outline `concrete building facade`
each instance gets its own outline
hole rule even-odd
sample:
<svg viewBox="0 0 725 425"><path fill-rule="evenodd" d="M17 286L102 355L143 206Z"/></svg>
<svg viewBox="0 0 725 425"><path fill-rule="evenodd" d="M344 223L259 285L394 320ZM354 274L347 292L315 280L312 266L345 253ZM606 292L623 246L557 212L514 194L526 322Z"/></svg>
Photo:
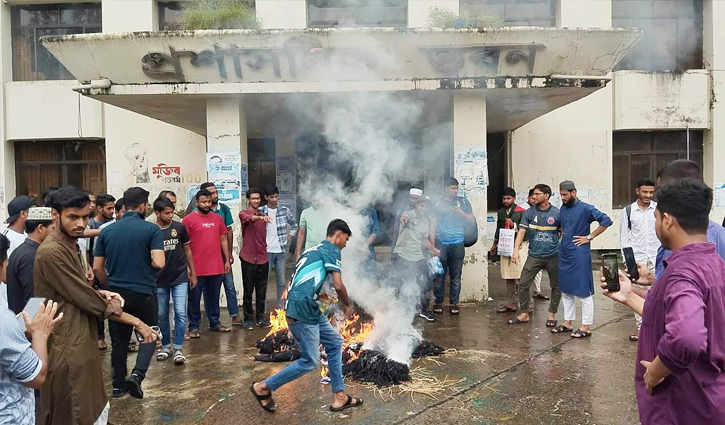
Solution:
<svg viewBox="0 0 725 425"><path fill-rule="evenodd" d="M715 0L634 1L612 0L531 0L527 2L488 0L409 0L352 7L307 0L256 0L256 13L266 31L260 34L222 33L116 35L112 33L152 32L167 28L178 11L178 3L149 0L109 0L74 3L9 0L0 5L0 104L3 141L0 150L0 218L5 219L7 202L17 194L37 195L43 187L74 184L95 192L107 191L119 197L125 187L141 184L154 194L167 188L178 192L181 210L198 184L209 179L209 153L233 153L246 168L242 186L272 184L292 188L286 202L297 210L307 202L299 193L300 145L306 143L286 109L290 97L298 104L314 104L316 94L326 92L347 93L353 98L363 93L392 92L418 101L441 118L425 123L421 146L447 139L448 147L436 160L424 159L423 172L395 177L396 189L423 184L427 192L440 193L442 177L450 173L469 181L476 166L455 160L460 152L485 152L486 182L469 182L465 192L475 208L481 241L467 253L462 299L479 300L488 297L485 255L492 228L490 216L498 207L500 190L508 184L524 195L536 183L547 183L555 189L562 179L575 180L582 198L618 219L622 207L633 200L634 182L642 177L653 177L658 167L673 159L689 157L702 163L707 183L719 188L725 181L725 172L715 166L725 155L725 136L718 138L718 117L725 127L725 108L717 105L718 92L725 94L725 65L718 52L725 49L722 6ZM277 39L316 40L320 45L303 45L311 51L348 47L360 34L377 39L380 47L407 59L388 76L383 70L371 81L364 73L341 83L298 67L295 79L284 74L291 71L289 58L281 57L278 64L252 52L246 67L234 61L234 53L213 54L220 49L272 50ZM422 28L428 26L431 7L446 8L455 13L498 17L515 28L488 31L384 30L309 29L345 26ZM594 249L618 248L617 225L595 241ZM482 46L487 53L459 64L454 49ZM91 38L42 43L39 36L102 33ZM177 61L168 47L201 53ZM80 88L82 83L111 80L113 87ZM645 33L608 31L614 27L642 27ZM496 61L494 70L473 67L492 65L492 50ZM413 48L429 52L426 57L409 52ZM291 123L281 127L269 116ZM720 203L712 217L722 219Z"/></svg>

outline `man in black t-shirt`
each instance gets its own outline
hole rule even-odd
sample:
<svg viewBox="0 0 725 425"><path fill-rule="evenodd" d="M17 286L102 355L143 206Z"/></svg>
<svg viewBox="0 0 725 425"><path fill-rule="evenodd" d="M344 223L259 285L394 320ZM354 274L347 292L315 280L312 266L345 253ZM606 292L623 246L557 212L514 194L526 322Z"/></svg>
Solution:
<svg viewBox="0 0 725 425"><path fill-rule="evenodd" d="M174 360L175 364L183 364L185 360L182 350L185 336L186 320L186 308L188 291L197 285L194 266L189 243L190 239L185 227L182 223L173 221L174 207L170 200L164 197L156 200L153 206L157 217L156 224L161 228L166 261L166 265L159 273L157 277L158 321L162 334L162 348L157 355L157 360L162 361L168 359L172 352L172 345L169 314L169 297L173 299L174 319L174 336L173 340Z"/></svg>

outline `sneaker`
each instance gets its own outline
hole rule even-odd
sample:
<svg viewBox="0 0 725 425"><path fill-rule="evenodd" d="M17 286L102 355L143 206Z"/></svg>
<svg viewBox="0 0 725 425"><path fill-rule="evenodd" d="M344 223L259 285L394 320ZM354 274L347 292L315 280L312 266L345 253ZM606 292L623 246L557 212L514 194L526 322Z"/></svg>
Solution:
<svg viewBox="0 0 725 425"><path fill-rule="evenodd" d="M418 316L428 321L429 322L434 322L435 320L435 316L433 312L429 310L425 310L427 311L421 311Z"/></svg>
<svg viewBox="0 0 725 425"><path fill-rule="evenodd" d="M127 392L128 394L128 388L124 388L113 388L112 397L114 398L118 398L123 397Z"/></svg>
<svg viewBox="0 0 725 425"><path fill-rule="evenodd" d="M169 358L171 354L171 350L168 348L163 348L158 352L156 357L157 361L163 361Z"/></svg>
<svg viewBox="0 0 725 425"><path fill-rule="evenodd" d="M267 320L266 319L263 319L258 321L257 322L256 324L258 327L267 328L271 327L271 323Z"/></svg>
<svg viewBox="0 0 725 425"><path fill-rule="evenodd" d="M252 321L250 320L245 320L242 325L245 330L250 330L254 329L254 326Z"/></svg>
<svg viewBox="0 0 725 425"><path fill-rule="evenodd" d="M136 373L132 373L128 380L126 382L127 387L129 392L132 397L139 399L143 399L143 391L141 387L142 379Z"/></svg>
<svg viewBox="0 0 725 425"><path fill-rule="evenodd" d="M185 360L185 356L183 354L181 350L176 350L173 359L175 364L179 365L184 364Z"/></svg>

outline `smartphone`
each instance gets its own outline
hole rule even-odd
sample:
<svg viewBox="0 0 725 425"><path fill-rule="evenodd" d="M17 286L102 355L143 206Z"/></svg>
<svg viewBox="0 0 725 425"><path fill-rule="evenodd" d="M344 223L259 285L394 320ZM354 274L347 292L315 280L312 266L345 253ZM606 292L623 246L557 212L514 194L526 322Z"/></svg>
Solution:
<svg viewBox="0 0 725 425"><path fill-rule="evenodd" d="M45 302L47 298L37 297L32 297L27 303L23 310L23 311L27 312L31 320L35 317L39 309L40 304ZM25 322L21 314L17 318L18 321L22 330L22 331L26 331L26 327Z"/></svg>
<svg viewBox="0 0 725 425"><path fill-rule="evenodd" d="M602 254L602 260L604 275L606 282L606 289L610 292L618 292L620 289L618 273L618 263L617 254Z"/></svg>
<svg viewBox="0 0 725 425"><path fill-rule="evenodd" d="M632 247L627 247L623 249L624 258L627 270L632 281L638 281L639 277L638 269Z"/></svg>
<svg viewBox="0 0 725 425"><path fill-rule="evenodd" d="M156 340L161 340L162 338L162 334L160 328L157 326L150 326L150 329L157 334ZM134 332L136 337L139 342L143 342L144 338L142 334L135 329L134 328Z"/></svg>

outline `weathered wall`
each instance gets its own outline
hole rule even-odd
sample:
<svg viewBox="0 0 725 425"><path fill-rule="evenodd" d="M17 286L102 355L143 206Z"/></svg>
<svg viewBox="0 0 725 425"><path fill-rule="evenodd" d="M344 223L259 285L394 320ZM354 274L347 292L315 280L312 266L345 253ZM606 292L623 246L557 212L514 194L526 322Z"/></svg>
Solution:
<svg viewBox="0 0 725 425"><path fill-rule="evenodd" d="M710 76L708 70L694 70L685 72L618 71L613 73L614 103L614 130L682 129L706 129L710 127Z"/></svg>
<svg viewBox="0 0 725 425"><path fill-rule="evenodd" d="M266 29L292 29L305 28L307 24L306 0L256 0L255 4L256 16L261 22L262 27Z"/></svg>

